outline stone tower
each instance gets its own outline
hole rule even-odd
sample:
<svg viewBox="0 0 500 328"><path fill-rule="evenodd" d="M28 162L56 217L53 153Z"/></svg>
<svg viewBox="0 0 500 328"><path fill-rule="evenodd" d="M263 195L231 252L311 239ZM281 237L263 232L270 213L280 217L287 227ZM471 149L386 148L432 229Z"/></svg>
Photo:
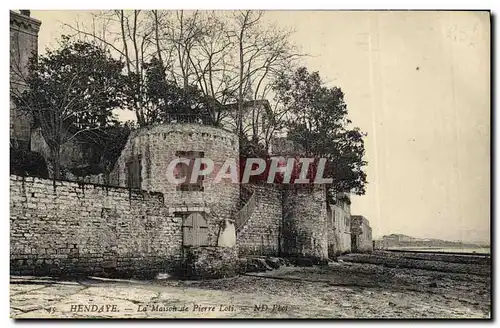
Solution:
<svg viewBox="0 0 500 328"><path fill-rule="evenodd" d="M292 256L305 257L318 260L324 260L328 259L328 243L327 206L324 185L289 185L289 187L284 189L283 198L283 248L286 256Z"/></svg>
<svg viewBox="0 0 500 328"><path fill-rule="evenodd" d="M29 10L20 10L20 13L10 11L10 82L11 94L21 92L27 87L24 79L28 72L28 62L30 57L37 54L38 42L38 33L40 28L41 22L31 17ZM11 99L10 106L10 141L12 147L30 149L30 141L32 117L24 113L17 109Z"/></svg>

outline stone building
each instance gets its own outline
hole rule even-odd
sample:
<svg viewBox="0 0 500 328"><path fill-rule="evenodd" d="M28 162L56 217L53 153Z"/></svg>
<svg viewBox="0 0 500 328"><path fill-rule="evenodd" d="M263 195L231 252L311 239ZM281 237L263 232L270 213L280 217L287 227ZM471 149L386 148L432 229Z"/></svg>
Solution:
<svg viewBox="0 0 500 328"><path fill-rule="evenodd" d="M328 238L328 248L330 256L336 256L342 254L349 253L351 250L351 224L350 203L350 199L348 195L344 193L334 193L329 199L327 208Z"/></svg>
<svg viewBox="0 0 500 328"><path fill-rule="evenodd" d="M29 59L32 55L36 55L38 46L38 33L42 23L30 16L30 10L21 10L20 13L14 11L10 11L10 83L11 93L21 93L26 87L25 79L28 72L28 63ZM32 117L18 110L11 99L10 104L10 142L12 147L21 148L29 150L30 148Z"/></svg>
<svg viewBox="0 0 500 328"><path fill-rule="evenodd" d="M239 153L238 138L233 133L210 126L195 124L162 124L143 128L133 132L119 157L111 174L111 185L131 188L149 191L160 192L164 195L165 203L176 216L186 217L195 212L200 214L196 217L205 219L203 226L207 226L207 235L198 246L218 246L217 238L221 222L234 232L234 217L239 207L240 195L240 185L227 181L215 182L215 171L192 184L189 180L184 184L176 185L168 181L167 172L167 165L177 158L186 157L195 159L205 157L214 161L214 167L222 167L226 159L233 159L235 163ZM186 167L188 171L193 167Z"/></svg>
<svg viewBox="0 0 500 328"><path fill-rule="evenodd" d="M237 274L238 257L259 255L309 258L319 262L350 251L351 245L350 201L346 193L328 197L324 185L298 185L255 183L241 184L230 181L215 181L215 175L224 163L240 156L237 135L219 127L190 123L175 123L143 127L131 133L106 183L98 176L87 176L95 184L78 181L61 181L54 184L49 180L11 176L11 270L21 273L57 272L94 273L115 275L144 273L144 268L157 272L178 272L180 267L184 275L194 277L219 277ZM181 157L193 159L206 157L214 160L214 172L200 179L177 185L168 180L167 167L170 162ZM175 173L190 177L193 169L191 161ZM274 147L278 155L294 155L288 144L285 151L278 151L278 147ZM66 255L56 256L49 251L54 248ZM55 230L60 235L58 241L51 238ZM98 265L99 261L107 263L105 269ZM53 225L58 222L64 226Z"/></svg>
<svg viewBox="0 0 500 328"><path fill-rule="evenodd" d="M205 245L215 246L229 243L220 239L219 228L222 220L226 228L226 236L231 235L238 247L238 255L304 256L319 259L328 258L326 230L326 211L325 190L320 187L309 189L295 189L290 186L275 184L235 184L230 181L214 182L217 171L228 159L236 161L239 157L238 139L235 134L222 128L195 124L161 124L155 126L142 128L134 132L130 137L111 175L111 185L134 188L163 193L165 205L182 218L196 212L207 220L207 236ZM166 176L166 165L177 157L209 158L214 161L214 172L198 181L177 186L169 182Z"/></svg>
<svg viewBox="0 0 500 328"><path fill-rule="evenodd" d="M239 139L231 129L195 123L170 123L143 127L131 133L106 180L102 174L77 177L66 176L64 181L60 181L11 175L10 212L11 272L19 274L100 274L113 276L173 272L192 277L221 277L234 275L238 270L238 258L257 255L299 257L322 261L350 251L351 239L350 200L348 196L341 193L329 198L324 186L257 183L241 184L226 180L216 181L215 177L219 170L226 172L225 163L239 161ZM20 64L21 71L25 70L29 51L36 50L37 33L41 23L28 16L30 12L24 11L20 14L11 11L11 66L15 57ZM19 144L37 151L46 157L48 152L41 133L31 131L30 117L12 118L15 108L11 107L11 137ZM188 158L189 162L175 167L176 176L192 177L195 159L210 158L214 163L214 172L196 180L174 185L167 177L168 164L178 158ZM89 156L75 143L63 145L61 157L63 166L77 167ZM284 138L271 142L272 156L294 156L304 151ZM22 88L22 83L15 78L15 69L11 68L11 81ZM265 128L265 116L260 116L258 125L261 132ZM251 106L266 106L260 102ZM245 126L250 123L245 115Z"/></svg>
<svg viewBox="0 0 500 328"><path fill-rule="evenodd" d="M330 232L327 228L327 204L325 194L325 189L323 185L301 186L289 185L285 190L283 204L283 223L285 228L284 245L284 253L288 256L298 256L321 260L328 259L328 233Z"/></svg>
<svg viewBox="0 0 500 328"><path fill-rule="evenodd" d="M351 248L352 252L373 252L373 247L372 230L367 219L363 216L359 215L351 215L351 236L352 246Z"/></svg>
<svg viewBox="0 0 500 328"><path fill-rule="evenodd" d="M298 188L291 185L267 184L242 184L215 180L213 175L207 175L201 180L176 185L167 179L167 164L179 157L197 158L204 157L211 158L219 169L229 159L239 157L238 137L233 133L217 127L195 124L161 124L139 129L132 133L114 167L107 185L65 181L53 182L49 180L11 176L11 269L22 274L45 272L120 274L143 273L145 268L157 272L172 272L181 269L184 275L199 277L217 277L234 275L237 271L238 257L256 255L302 257L324 262L328 257L327 202L324 186L310 186ZM180 173L190 177L193 168L190 163ZM100 261L106 262L106 269L98 265ZM54 232L58 234L57 241L53 237Z"/></svg>

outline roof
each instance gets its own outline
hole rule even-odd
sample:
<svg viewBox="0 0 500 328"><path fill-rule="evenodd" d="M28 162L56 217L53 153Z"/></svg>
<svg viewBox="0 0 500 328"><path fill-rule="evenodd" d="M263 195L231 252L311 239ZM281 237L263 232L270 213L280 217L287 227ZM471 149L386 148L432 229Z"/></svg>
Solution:
<svg viewBox="0 0 500 328"><path fill-rule="evenodd" d="M244 101L243 104L243 108L250 108L254 107L261 106L265 107L266 110L270 110L271 108L268 100L264 99L260 100L252 100ZM237 102L235 103L227 104L223 105L223 107L230 110L234 110L238 108L238 104Z"/></svg>
<svg viewBox="0 0 500 328"><path fill-rule="evenodd" d="M369 222L369 220L365 217L361 215L351 215L351 220L359 220L363 222L366 226L370 227Z"/></svg>
<svg viewBox="0 0 500 328"><path fill-rule="evenodd" d="M12 28L14 22L15 23L16 23L18 27L22 27L27 30L29 30L35 33L39 31L41 23L42 22L32 17L10 10L10 24Z"/></svg>

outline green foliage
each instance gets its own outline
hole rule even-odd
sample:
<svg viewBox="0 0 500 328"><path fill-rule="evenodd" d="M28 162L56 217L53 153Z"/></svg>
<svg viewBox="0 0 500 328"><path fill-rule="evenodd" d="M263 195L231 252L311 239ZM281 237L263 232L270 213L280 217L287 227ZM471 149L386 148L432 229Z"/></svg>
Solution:
<svg viewBox="0 0 500 328"><path fill-rule="evenodd" d="M77 176L86 176L104 173L107 180L117 160L121 154L131 132L135 128L132 122L127 122L123 123L116 123L110 126L97 130L92 130L84 131L79 137L79 141L87 155L89 165L85 167L71 169L70 172Z"/></svg>
<svg viewBox="0 0 500 328"><path fill-rule="evenodd" d="M249 138L242 133L239 138L239 142L240 156L242 159L247 158L267 158L269 154L263 145L255 138Z"/></svg>
<svg viewBox="0 0 500 328"><path fill-rule="evenodd" d="M12 98L17 107L31 114L34 119L35 127L39 126L43 136L51 151L51 159L54 169L54 177L59 179L60 171L60 150L62 145L83 131L99 129L108 125L113 122L112 109L120 107L123 97L122 92L124 80L121 73L124 65L120 60L113 59L110 54L93 43L78 41L72 41L64 35L61 41L61 47L56 50L47 50L46 54L38 57L31 57L29 65L29 73L24 79L28 88L21 93L17 93L15 89L11 89Z"/></svg>
<svg viewBox="0 0 500 328"><path fill-rule="evenodd" d="M126 98L130 108L137 97L142 94L144 107L140 112L141 122L141 126L156 123L182 122L191 123L197 123L213 125L217 125L216 109L220 106L217 102L205 94L199 89L192 85L179 86L173 81L167 79L165 73L166 69L161 61L154 56L149 63L144 63L145 73L144 85L142 91L136 86L141 80L131 73L127 78Z"/></svg>
<svg viewBox="0 0 500 328"><path fill-rule="evenodd" d="M47 50L45 55L31 58L29 65L29 75L25 78L29 88L20 95L14 94L13 98L17 106L35 115L36 125L52 121L56 124L61 124L66 130L70 127L91 128L98 126L104 126L110 121L112 116L111 109L120 106L120 91L123 80L121 73L124 64L119 60L113 59L111 55L93 43L78 41L71 41L68 37L62 36L61 47L56 50Z"/></svg>
<svg viewBox="0 0 500 328"><path fill-rule="evenodd" d="M363 137L367 136L359 128L350 126L352 122L347 119L347 106L344 100L344 95L340 88L334 87L324 87L318 72L309 73L306 68L299 68L290 76L282 75L275 84L274 90L279 96L284 105L289 108L292 118L288 122L288 138L303 146L308 154L328 158L324 176L333 178L333 190L337 192L351 192L361 195L365 193L366 175L362 168L368 163L362 159L365 151Z"/></svg>
<svg viewBox="0 0 500 328"><path fill-rule="evenodd" d="M45 160L41 154L37 152L30 151L20 148L10 147L10 174L18 175L23 176L31 176L43 178L48 178L48 173L47 166Z"/></svg>

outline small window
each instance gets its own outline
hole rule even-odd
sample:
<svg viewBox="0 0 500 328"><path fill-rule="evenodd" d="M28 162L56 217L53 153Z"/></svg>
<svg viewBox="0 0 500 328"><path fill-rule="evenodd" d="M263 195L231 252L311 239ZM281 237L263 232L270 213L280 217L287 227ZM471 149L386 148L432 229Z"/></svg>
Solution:
<svg viewBox="0 0 500 328"><path fill-rule="evenodd" d="M142 178L141 176L142 172L141 159L141 155L135 155L137 156L132 156L127 163L127 167L128 185L129 188L139 189L141 188Z"/></svg>
<svg viewBox="0 0 500 328"><path fill-rule="evenodd" d="M187 158L191 160L188 166L184 163L179 163L177 171L177 178L186 177L185 182L178 185L176 190L185 191L203 191L203 184L204 176L198 176L197 182L191 183L191 176L193 172L194 168L195 158L204 158L204 152L190 151L179 151L175 154L180 158Z"/></svg>
<svg viewBox="0 0 500 328"><path fill-rule="evenodd" d="M201 213L191 213L184 215L183 224L183 245L188 246L208 246L208 225L206 220Z"/></svg>

